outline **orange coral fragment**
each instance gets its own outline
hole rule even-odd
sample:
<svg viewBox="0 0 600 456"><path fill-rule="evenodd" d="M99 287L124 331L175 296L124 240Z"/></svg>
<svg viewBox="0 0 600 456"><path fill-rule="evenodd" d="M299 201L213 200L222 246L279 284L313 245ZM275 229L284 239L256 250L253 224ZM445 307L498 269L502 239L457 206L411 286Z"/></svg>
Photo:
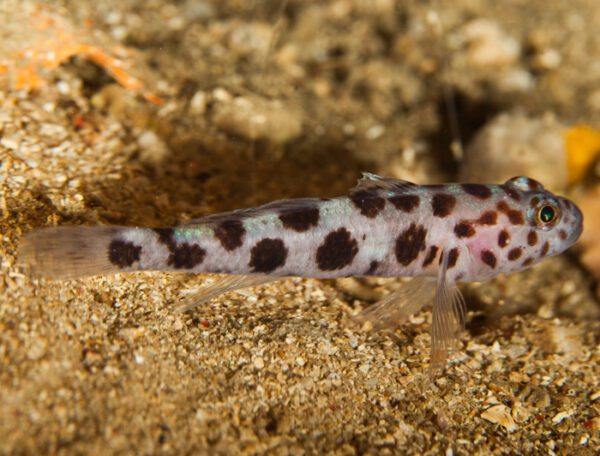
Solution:
<svg viewBox="0 0 600 456"><path fill-rule="evenodd" d="M29 91L38 89L47 82L43 71L52 70L74 56L80 56L93 62L102 68L116 80L122 86L139 94L152 103L161 104L162 100L156 95L144 89L144 83L128 71L126 62L107 53L101 47L90 44L82 38L83 32L68 21L65 17L46 11L42 12L38 11L27 18L30 32L28 37L23 37L22 48L18 49L0 49L0 72L16 89ZM13 43L19 43L19 37L13 36Z"/></svg>
<svg viewBox="0 0 600 456"><path fill-rule="evenodd" d="M567 162L568 178L569 184L573 184L582 180L588 168L600 153L600 131L586 125L577 125L566 130L565 135L565 145L567 153Z"/></svg>

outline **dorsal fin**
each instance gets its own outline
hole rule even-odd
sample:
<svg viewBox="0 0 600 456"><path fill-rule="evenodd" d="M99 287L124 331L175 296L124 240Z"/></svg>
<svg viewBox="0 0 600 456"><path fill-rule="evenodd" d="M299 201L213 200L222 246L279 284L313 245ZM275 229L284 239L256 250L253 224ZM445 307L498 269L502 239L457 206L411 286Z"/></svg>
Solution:
<svg viewBox="0 0 600 456"><path fill-rule="evenodd" d="M408 181L386 177L381 176L367 172L363 172L361 177L358 181L357 185L350 190L350 193L354 193L365 190L382 189L391 190L389 189L406 191L414 189L416 184Z"/></svg>

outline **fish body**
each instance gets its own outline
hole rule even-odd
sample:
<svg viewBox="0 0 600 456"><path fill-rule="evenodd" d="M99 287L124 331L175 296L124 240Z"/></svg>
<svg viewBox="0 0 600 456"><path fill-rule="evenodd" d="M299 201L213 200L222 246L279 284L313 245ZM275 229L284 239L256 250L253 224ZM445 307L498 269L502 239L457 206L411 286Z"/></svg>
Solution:
<svg viewBox="0 0 600 456"><path fill-rule="evenodd" d="M21 262L40 275L60 279L129 271L167 271L225 273L249 278L216 289L223 291L288 276L323 278L360 276L436 278L437 284L427 288L434 291L434 337L440 360L464 320L464 303L455 283L488 280L501 273L510 273L530 267L546 257L561 253L576 241L582 230L582 214L573 202L549 192L537 181L524 177L513 178L501 185L467 184L421 185L365 173L357 186L346 196L330 199L307 198L277 201L260 207L207 216L176 227L154 228L117 227L57 227L38 230L26 235L20 254ZM431 300L425 288L420 287L375 307L384 319L393 305L402 309L402 317L418 308L409 302L417 300L422 305ZM436 314L439 321L436 337Z"/></svg>

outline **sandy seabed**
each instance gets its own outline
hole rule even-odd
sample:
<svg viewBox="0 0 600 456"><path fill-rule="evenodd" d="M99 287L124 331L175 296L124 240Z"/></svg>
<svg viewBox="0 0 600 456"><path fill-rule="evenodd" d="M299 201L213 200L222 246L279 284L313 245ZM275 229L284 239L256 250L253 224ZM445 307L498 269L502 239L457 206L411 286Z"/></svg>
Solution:
<svg viewBox="0 0 600 456"><path fill-rule="evenodd" d="M391 279L325 281L290 279L219 298L187 314L172 311L185 292L203 285L209 277L141 272L58 283L36 281L16 268L16 252L22 235L35 227L62 224L109 224L163 226L214 212L256 205L283 197L343 195L363 170L425 182L451 181L457 177L460 155L451 151L457 125L465 143L495 114L517 110L536 116L552 114L567 123L600 122L600 8L596 0L563 2L474 0L409 2L344 0L332 1L149 1L143 3L110 0L45 2L4 0L0 5L3 89L0 93L0 452L4 454L72 454L598 454L600 422L599 312L590 279L573 254L549 260L529 271L464 288L470 313L460 345L444 373L432 382L428 377L430 311L421 312L394 332L369 333L353 324L355 314L396 285ZM144 87L127 87L98 59L90 58L89 45L121 59ZM26 66L34 49L57 54L73 43L83 44L51 68Z"/></svg>

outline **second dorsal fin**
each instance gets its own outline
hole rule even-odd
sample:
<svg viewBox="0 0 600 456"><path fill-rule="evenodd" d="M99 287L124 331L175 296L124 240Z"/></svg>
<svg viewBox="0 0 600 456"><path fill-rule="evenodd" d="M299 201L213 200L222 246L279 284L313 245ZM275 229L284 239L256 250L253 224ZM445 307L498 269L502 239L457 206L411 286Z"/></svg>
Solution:
<svg viewBox="0 0 600 456"><path fill-rule="evenodd" d="M408 181L386 177L381 176L367 172L363 172L361 177L358 181L357 185L350 190L351 194L360 191L377 189L396 190L404 191L413 190L416 184Z"/></svg>

